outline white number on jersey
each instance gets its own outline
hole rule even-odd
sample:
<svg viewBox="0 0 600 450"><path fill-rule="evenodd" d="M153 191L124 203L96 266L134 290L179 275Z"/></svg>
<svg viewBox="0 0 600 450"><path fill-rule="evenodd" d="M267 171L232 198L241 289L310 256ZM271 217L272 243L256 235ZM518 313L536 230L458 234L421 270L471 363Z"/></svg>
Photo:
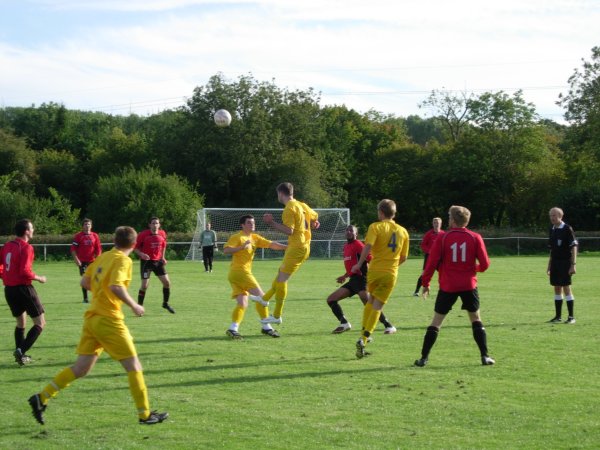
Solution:
<svg viewBox="0 0 600 450"><path fill-rule="evenodd" d="M466 246L467 248L466 242L463 242L459 247L457 243L453 243L450 248L452 249L452 262L458 262L458 250L460 247L460 262L466 262Z"/></svg>

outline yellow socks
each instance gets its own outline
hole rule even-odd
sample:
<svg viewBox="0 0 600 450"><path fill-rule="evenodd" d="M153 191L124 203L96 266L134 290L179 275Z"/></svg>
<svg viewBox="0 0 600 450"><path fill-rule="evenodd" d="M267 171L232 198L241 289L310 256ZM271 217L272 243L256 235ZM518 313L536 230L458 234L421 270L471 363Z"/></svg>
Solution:
<svg viewBox="0 0 600 450"><path fill-rule="evenodd" d="M51 383L44 388L40 394L42 404L46 405L50 399L56 396L60 390L64 389L70 385L76 378L71 368L70 367L64 369L58 374L54 378Z"/></svg>
<svg viewBox="0 0 600 450"><path fill-rule="evenodd" d="M372 310L373 310L372 305L372 303L366 303L364 306L363 310L362 325L362 329L366 329L367 327L366 325Z"/></svg>
<svg viewBox="0 0 600 450"><path fill-rule="evenodd" d="M268 301L270 300L275 293L276 292L276 288L277 278L275 278L275 279L272 283L271 287L263 296L263 300Z"/></svg>
<svg viewBox="0 0 600 450"><path fill-rule="evenodd" d="M275 282L276 305L273 314L274 317L279 318L282 316L282 312L286 297L287 297L287 282Z"/></svg>
<svg viewBox="0 0 600 450"><path fill-rule="evenodd" d="M378 321L381 314L381 310L378 310L372 309L370 314L366 322L364 331L367 331L369 334L369 336L373 333L376 327Z"/></svg>
<svg viewBox="0 0 600 450"><path fill-rule="evenodd" d="M238 324L239 325L242 321L244 317L245 313L245 309L239 305L236 305L236 306L233 311L232 316L232 322L234 322Z"/></svg>
<svg viewBox="0 0 600 450"><path fill-rule="evenodd" d="M139 371L130 371L132 372L127 372L130 392L134 400L137 410L139 418L144 419L148 418L150 412L149 401L146 387L143 372Z"/></svg>
<svg viewBox="0 0 600 450"><path fill-rule="evenodd" d="M264 319L268 317L269 313L268 307L264 306L257 302L256 301L255 306L256 310L258 314L261 319Z"/></svg>

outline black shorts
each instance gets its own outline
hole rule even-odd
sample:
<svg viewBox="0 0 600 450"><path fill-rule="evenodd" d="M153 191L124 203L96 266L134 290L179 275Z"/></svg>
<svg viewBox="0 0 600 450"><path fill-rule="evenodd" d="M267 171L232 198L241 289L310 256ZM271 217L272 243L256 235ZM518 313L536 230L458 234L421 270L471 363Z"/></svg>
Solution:
<svg viewBox="0 0 600 450"><path fill-rule="evenodd" d="M457 292L447 292L440 290L438 292L435 304L434 311L439 314L445 315L449 313L459 296L462 301L462 305L461 309L471 312L479 311L480 305L477 287L473 290Z"/></svg>
<svg viewBox="0 0 600 450"><path fill-rule="evenodd" d="M212 246L203 246L202 249L203 259L210 259L214 257L214 247Z"/></svg>
<svg viewBox="0 0 600 450"><path fill-rule="evenodd" d="M347 283L340 287L347 289L350 293L349 297L352 297L354 295L366 290L366 277L359 275L352 275Z"/></svg>
<svg viewBox="0 0 600 450"><path fill-rule="evenodd" d="M25 311L30 317L34 318L39 316L45 312L44 308L33 285L20 285L16 286L5 286L5 297L14 318L22 315Z"/></svg>
<svg viewBox="0 0 600 450"><path fill-rule="evenodd" d="M140 264L141 272L141 279L149 279L151 273L153 273L157 276L163 276L167 274L163 260L141 260L141 266Z"/></svg>
<svg viewBox="0 0 600 450"><path fill-rule="evenodd" d="M92 262L81 262L81 264L79 267L79 271L82 277L85 272L85 271L87 268L91 263Z"/></svg>
<svg viewBox="0 0 600 450"><path fill-rule="evenodd" d="M564 260L556 259L552 259L550 263L550 284L553 286L567 286L571 285L571 276L569 273L571 262L569 259Z"/></svg>

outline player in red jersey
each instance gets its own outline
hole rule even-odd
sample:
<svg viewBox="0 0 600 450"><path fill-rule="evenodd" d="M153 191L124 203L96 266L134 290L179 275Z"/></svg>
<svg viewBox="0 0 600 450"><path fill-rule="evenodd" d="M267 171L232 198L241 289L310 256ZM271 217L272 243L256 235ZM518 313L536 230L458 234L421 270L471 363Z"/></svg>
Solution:
<svg viewBox="0 0 600 450"><path fill-rule="evenodd" d="M29 219L21 219L15 225L15 239L6 243L0 253L0 260L3 267L3 273L2 277L5 288L5 297L13 315L16 319L16 326L14 334L16 348L13 354L17 363L22 366L32 360L26 353L34 344L42 332L45 324L44 308L32 283L33 279L41 283L46 283L46 277L35 274L32 270L32 264L34 257L34 250L28 241L33 237L34 227ZM25 337L25 329L28 315L31 317L34 324Z"/></svg>
<svg viewBox="0 0 600 450"><path fill-rule="evenodd" d="M425 269L422 274L423 294L424 299L428 296L430 281L437 268L440 288L436 300L433 319L425 334L424 339L421 358L415 361L416 366L422 367L427 364L430 351L436 340L443 321L459 297L462 301L462 309L467 310L472 325L473 337L479 348L483 365L491 365L496 362L488 355L486 332L481 320L479 308L479 299L476 274L487 270L490 264L486 248L481 235L467 229L471 214L467 208L460 206L451 206L449 210L449 229L446 233L435 240Z"/></svg>
<svg viewBox="0 0 600 450"><path fill-rule="evenodd" d="M98 256L102 253L102 249L99 236L94 232L92 232L92 221L86 217L82 222L82 231L74 235L70 250L75 263L79 268L80 275L83 276L86 269L95 259ZM82 288L83 298L83 303L88 303L88 295L87 290Z"/></svg>
<svg viewBox="0 0 600 450"><path fill-rule="evenodd" d="M432 221L432 226L433 228L426 232L422 239L420 246L422 251L424 255L423 266L423 270L425 269L430 251L433 243L437 237L445 232L441 229L442 223L442 219L438 217L434 217ZM422 285L422 276L419 276L415 290L413 296L418 297L420 289Z"/></svg>
<svg viewBox="0 0 600 450"><path fill-rule="evenodd" d="M333 313L340 322L340 325L333 330L332 334L339 334L351 329L351 325L345 317L339 301L357 294L364 305L368 300L368 294L366 286L367 270L367 263L372 259L370 254L362 265L360 274L352 272L352 268L358 261L365 245L358 238L358 231L355 225L349 225L346 229L346 235L347 241L343 249L344 263L346 270L345 274L336 279L337 283L342 283L349 278L348 282L329 295L327 302ZM396 332L396 328L388 321L382 312L379 320L385 327L384 334L392 334Z"/></svg>
<svg viewBox="0 0 600 450"><path fill-rule="evenodd" d="M163 286L163 302L162 307L174 315L175 311L169 304L170 292L170 280L165 268L167 262L165 258L165 253L167 242L167 236L164 230L159 229L161 226L159 217L151 217L149 224L149 228L138 234L136 245L134 251L141 260L141 286L138 295L138 304L143 305L146 291L149 285L150 277L152 272L158 277Z"/></svg>

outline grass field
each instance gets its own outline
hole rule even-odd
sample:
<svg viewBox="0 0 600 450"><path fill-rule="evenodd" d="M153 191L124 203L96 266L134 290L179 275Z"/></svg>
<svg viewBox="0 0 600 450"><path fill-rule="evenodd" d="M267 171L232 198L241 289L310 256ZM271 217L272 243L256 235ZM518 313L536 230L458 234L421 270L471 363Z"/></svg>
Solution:
<svg viewBox="0 0 600 450"><path fill-rule="evenodd" d="M43 428L32 419L26 399L46 385L57 372L74 361L85 304L81 304L77 270L72 263L35 263L35 272L49 276L47 285L35 284L47 310L47 327L30 354L35 362L20 369L12 360L14 322L4 301L0 304L1 396L4 407L0 430L0 449L73 448L228 448L317 449L340 448L366 449L465 448L598 448L600 442L599 391L600 305L596 298L600 258L581 255L574 281L577 324L545 324L553 314L553 294L545 273L547 257L493 258L489 271L479 277L483 320L487 330L490 353L498 362L495 366L482 367L466 314L455 308L448 317L425 369L411 365L419 355L424 332L432 314L432 301L410 296L423 261L413 258L401 267L395 292L385 311L399 331L394 335L384 335L378 327L369 357L358 361L353 354L360 327L361 305L356 298L341 302L355 329L341 335L329 334L337 323L324 299L336 286L334 279L344 271L341 261L308 261L291 280L280 340L262 336L254 308L249 309L240 330L246 339L232 342L225 335L233 306L226 277L228 264L218 261L212 274L204 274L202 264L174 261L168 266L173 284L171 301L178 314L171 315L161 308L161 284L153 278L146 299L146 316L136 319L127 310L127 319L144 366L152 408L170 411L169 421L152 427L139 426L122 367L104 354L90 376L75 382L50 403ZM279 263L256 261L254 273L264 287L269 285ZM137 261L131 292L135 295L139 286Z"/></svg>

